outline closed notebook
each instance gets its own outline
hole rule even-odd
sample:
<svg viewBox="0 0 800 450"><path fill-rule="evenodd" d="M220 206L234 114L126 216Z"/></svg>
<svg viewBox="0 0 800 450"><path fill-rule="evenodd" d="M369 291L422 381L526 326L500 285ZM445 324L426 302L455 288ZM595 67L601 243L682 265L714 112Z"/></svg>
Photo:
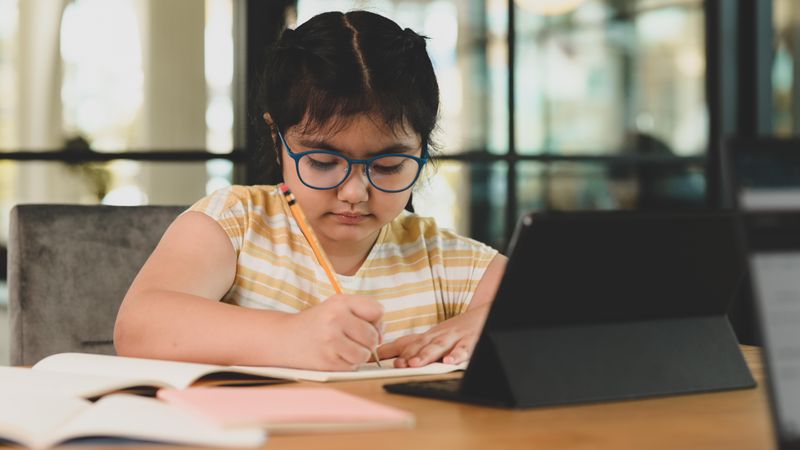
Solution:
<svg viewBox="0 0 800 450"><path fill-rule="evenodd" d="M181 390L163 389L158 391L157 397L168 403L185 408L224 427L243 427L258 426L275 433L346 431L413 427L415 418L411 413L349 394L332 388L314 387L214 388L198 387Z"/></svg>

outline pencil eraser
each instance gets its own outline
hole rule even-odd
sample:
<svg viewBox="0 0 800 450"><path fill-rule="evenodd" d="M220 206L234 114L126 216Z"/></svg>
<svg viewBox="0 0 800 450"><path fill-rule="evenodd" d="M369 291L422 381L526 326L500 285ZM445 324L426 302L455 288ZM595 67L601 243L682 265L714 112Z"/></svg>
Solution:
<svg viewBox="0 0 800 450"><path fill-rule="evenodd" d="M280 184L279 187L283 194L287 194L290 192L288 187L284 184Z"/></svg>

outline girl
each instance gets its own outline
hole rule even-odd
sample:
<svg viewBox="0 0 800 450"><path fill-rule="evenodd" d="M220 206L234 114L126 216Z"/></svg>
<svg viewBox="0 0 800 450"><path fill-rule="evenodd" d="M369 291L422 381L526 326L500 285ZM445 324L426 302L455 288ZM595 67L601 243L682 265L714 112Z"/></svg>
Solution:
<svg viewBox="0 0 800 450"><path fill-rule="evenodd" d="M417 367L439 360L455 364L469 359L507 261L492 248L437 227L433 220L405 212L412 188L428 161L438 109L438 85L421 36L377 14L357 11L344 14L337 12L320 14L293 30L286 30L270 52L264 79L263 120L285 184L294 193L346 293L336 294L276 186L232 186L202 199L173 222L131 286L119 311L115 329L115 346L120 355L225 364L281 366L322 370L350 370L367 361L377 345L380 359L396 357L395 367Z"/></svg>

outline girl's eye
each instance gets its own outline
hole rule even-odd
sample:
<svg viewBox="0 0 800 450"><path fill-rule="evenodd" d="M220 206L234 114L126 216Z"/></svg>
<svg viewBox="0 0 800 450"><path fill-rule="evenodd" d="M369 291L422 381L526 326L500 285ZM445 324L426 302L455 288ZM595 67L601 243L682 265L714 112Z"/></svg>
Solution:
<svg viewBox="0 0 800 450"><path fill-rule="evenodd" d="M331 170L341 164L341 159L333 156L307 155L303 157L303 161L311 168L317 170Z"/></svg>
<svg viewBox="0 0 800 450"><path fill-rule="evenodd" d="M401 161L395 164L386 164L372 163L372 171L382 175L388 175L395 174L401 172L406 161Z"/></svg>

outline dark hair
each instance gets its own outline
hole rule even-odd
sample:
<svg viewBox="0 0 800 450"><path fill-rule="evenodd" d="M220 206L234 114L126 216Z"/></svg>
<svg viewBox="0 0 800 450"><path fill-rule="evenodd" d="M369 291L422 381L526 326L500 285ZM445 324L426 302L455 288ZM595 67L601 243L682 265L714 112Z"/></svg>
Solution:
<svg viewBox="0 0 800 450"><path fill-rule="evenodd" d="M265 131L263 146L274 169L276 143L270 129L260 117L267 112L282 132L301 123L307 132L323 127L333 129L346 126L354 116L364 113L371 115L393 131L409 126L432 147L431 136L436 126L439 104L439 88L426 47L426 38L408 28L403 29L390 19L368 11L353 11L348 13L328 12L315 16L295 29L286 29L267 54L258 103L260 110L256 119ZM276 174L278 181L281 175L279 169Z"/></svg>

